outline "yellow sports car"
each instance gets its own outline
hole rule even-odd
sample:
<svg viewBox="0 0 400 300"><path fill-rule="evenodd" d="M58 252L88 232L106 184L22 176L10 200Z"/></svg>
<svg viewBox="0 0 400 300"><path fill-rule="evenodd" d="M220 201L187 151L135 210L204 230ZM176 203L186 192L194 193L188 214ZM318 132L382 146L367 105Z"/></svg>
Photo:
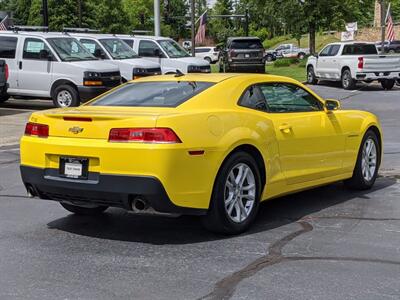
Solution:
<svg viewBox="0 0 400 300"><path fill-rule="evenodd" d="M284 77L250 74L178 74L143 78L123 85L77 108L54 109L32 113L21 141L21 172L23 181L30 196L59 201L64 208L76 214L98 214L110 207L119 207L138 212L202 215L204 225L210 230L230 234L242 233L254 221L261 201L302 190L342 180L351 188L367 189L374 185L381 159L382 136L378 118L371 113L352 110L341 110L337 100L325 100L297 81Z"/></svg>

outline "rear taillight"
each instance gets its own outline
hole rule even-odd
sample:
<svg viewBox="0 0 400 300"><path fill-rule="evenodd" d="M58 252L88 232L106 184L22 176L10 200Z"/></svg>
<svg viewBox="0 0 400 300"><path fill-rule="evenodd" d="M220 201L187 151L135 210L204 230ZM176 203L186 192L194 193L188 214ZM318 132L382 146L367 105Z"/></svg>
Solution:
<svg viewBox="0 0 400 300"><path fill-rule="evenodd" d="M181 143L181 141L172 129L168 128L114 128L110 130L109 137L109 142L133 142L156 143Z"/></svg>
<svg viewBox="0 0 400 300"><path fill-rule="evenodd" d="M364 58L362 57L358 57L358 68L361 69L364 67Z"/></svg>
<svg viewBox="0 0 400 300"><path fill-rule="evenodd" d="M9 75L9 69L7 64L5 64L5 75L6 81L8 81Z"/></svg>
<svg viewBox="0 0 400 300"><path fill-rule="evenodd" d="M35 123L33 123L30 122L26 124L25 133L25 135L42 137L43 138L47 138L49 135L49 126L47 125Z"/></svg>

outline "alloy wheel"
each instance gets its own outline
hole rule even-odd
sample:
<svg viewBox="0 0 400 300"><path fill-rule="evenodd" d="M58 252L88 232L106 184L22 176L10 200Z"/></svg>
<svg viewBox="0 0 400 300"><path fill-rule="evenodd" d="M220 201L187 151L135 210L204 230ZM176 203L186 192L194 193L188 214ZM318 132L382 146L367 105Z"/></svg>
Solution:
<svg viewBox="0 0 400 300"><path fill-rule="evenodd" d="M365 141L363 148L361 166L363 178L367 181L369 181L373 179L376 170L377 160L377 151L375 143L373 139L369 138Z"/></svg>
<svg viewBox="0 0 400 300"><path fill-rule="evenodd" d="M72 102L72 96L70 92L66 90L61 90L57 95L57 103L58 103L60 107L67 107L71 106Z"/></svg>
<svg viewBox="0 0 400 300"><path fill-rule="evenodd" d="M228 216L233 222L238 223L244 222L248 218L252 211L255 204L256 190L256 183L254 173L248 165L244 163L240 163L232 168L226 180L225 187L225 194L224 198L225 202L225 209Z"/></svg>

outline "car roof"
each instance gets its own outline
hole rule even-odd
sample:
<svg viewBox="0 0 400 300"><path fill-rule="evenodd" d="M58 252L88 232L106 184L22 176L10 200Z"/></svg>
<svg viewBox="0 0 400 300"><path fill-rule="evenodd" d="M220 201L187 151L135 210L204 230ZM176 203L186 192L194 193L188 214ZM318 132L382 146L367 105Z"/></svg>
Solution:
<svg viewBox="0 0 400 300"><path fill-rule="evenodd" d="M289 82L297 82L291 78L280 76L263 74L241 73L212 73L208 74L196 73L190 73L182 76L174 77L177 75L169 75L155 76L145 77L135 80L136 83L140 81L144 82L153 81L200 81L218 83L228 79L234 78L247 79L257 79L259 78L266 82L280 81Z"/></svg>
<svg viewBox="0 0 400 300"><path fill-rule="evenodd" d="M55 38L66 37L70 37L68 34L59 32L48 32L28 31L20 31L16 32L12 31L0 31L0 34L16 36L25 36L47 38Z"/></svg>

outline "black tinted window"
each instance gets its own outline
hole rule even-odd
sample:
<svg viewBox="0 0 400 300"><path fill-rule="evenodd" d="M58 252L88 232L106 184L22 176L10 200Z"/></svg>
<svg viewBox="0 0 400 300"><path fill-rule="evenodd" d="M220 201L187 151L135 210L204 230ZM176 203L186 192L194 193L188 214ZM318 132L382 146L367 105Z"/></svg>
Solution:
<svg viewBox="0 0 400 300"><path fill-rule="evenodd" d="M246 39L244 40L233 40L231 43L230 48L235 49L260 49L264 47L259 39Z"/></svg>
<svg viewBox="0 0 400 300"><path fill-rule="evenodd" d="M195 53L205 53L210 51L210 49L208 48L203 48L201 49L195 49Z"/></svg>
<svg viewBox="0 0 400 300"><path fill-rule="evenodd" d="M250 87L246 90L242 96L239 104L242 106L254 109L261 110L267 110L267 107L265 99L263 94L260 89L257 85L255 85Z"/></svg>
<svg viewBox="0 0 400 300"><path fill-rule="evenodd" d="M155 57L155 52L154 52L157 48L161 53L161 51L157 45L154 42L150 41L140 41L139 48L139 56L150 57Z"/></svg>
<svg viewBox="0 0 400 300"><path fill-rule="evenodd" d="M376 46L373 44L353 44L349 45L345 45L343 51L342 55L357 55L374 54L378 54L377 51Z"/></svg>
<svg viewBox="0 0 400 300"><path fill-rule="evenodd" d="M89 105L98 106L118 106L141 107L175 107L179 105L213 85L215 83L205 82L181 81L161 81L157 82L144 82L130 83L123 86L112 92L101 97Z"/></svg>
<svg viewBox="0 0 400 300"><path fill-rule="evenodd" d="M15 58L16 49L17 43L17 38L11 37L0 37L0 58Z"/></svg>
<svg viewBox="0 0 400 300"><path fill-rule="evenodd" d="M300 87L295 85L278 83L273 84L263 84L259 85L261 91L265 98L267 104L267 108L269 112L275 113L294 112L299 112L318 111L322 110L322 103L309 93Z"/></svg>

